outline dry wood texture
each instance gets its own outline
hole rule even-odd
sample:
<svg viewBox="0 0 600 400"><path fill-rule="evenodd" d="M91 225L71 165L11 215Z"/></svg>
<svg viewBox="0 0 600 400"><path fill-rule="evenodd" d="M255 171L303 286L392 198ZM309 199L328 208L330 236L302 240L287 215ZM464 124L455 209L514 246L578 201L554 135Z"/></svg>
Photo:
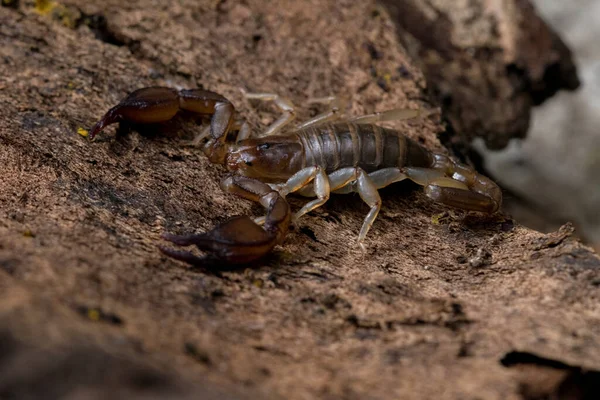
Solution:
<svg viewBox="0 0 600 400"><path fill-rule="evenodd" d="M532 5L526 0L381 0L387 6L403 41L424 72L431 92L436 100L442 105L444 115L453 131L448 141L465 147L475 137L482 137L490 149L504 148L510 139L525 137L529 124L531 107L541 103L560 89L574 90L580 85L570 51L556 33L550 29L536 13Z"/></svg>
<svg viewBox="0 0 600 400"><path fill-rule="evenodd" d="M304 105L308 98L338 93L352 96L352 115L397 107L432 107L423 100L424 79L398 42L394 25L384 8L374 2L336 1L196 1L109 0L95 4L85 1L37 4L25 0L15 7L0 7L0 316L3 332L0 342L0 398L105 398L107 391L114 398L238 398L240 392L252 398L331 399L435 398L440 399L521 399L580 392L595 393L600 365L600 260L591 250L577 242L568 226L548 236L523 228L504 215L453 217L441 206L430 203L415 185L401 184L383 191L383 209L368 238L366 255L353 246L367 209L357 196L334 196L328 204L305 218L269 260L251 269L213 274L166 259L155 249L163 231L178 233L205 230L235 214L257 214L261 208L222 193L217 185L224 172L175 138L144 130L117 136L111 127L93 144L77 133L79 128L87 128L130 90L149 85L200 86L225 94L256 127L275 118L272 107L243 101L238 88L278 92L298 103L302 120L319 111ZM436 117L394 126L430 148L444 151L435 134L443 129ZM293 198L293 208L303 203Z"/></svg>

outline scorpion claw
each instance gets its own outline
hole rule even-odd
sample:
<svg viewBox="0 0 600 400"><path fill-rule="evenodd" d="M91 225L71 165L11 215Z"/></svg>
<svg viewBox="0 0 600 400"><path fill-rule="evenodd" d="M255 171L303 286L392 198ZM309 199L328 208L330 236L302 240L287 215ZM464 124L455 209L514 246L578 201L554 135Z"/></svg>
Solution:
<svg viewBox="0 0 600 400"><path fill-rule="evenodd" d="M163 246L158 246L159 250L164 254L174 259L185 262L191 265L203 265L208 261L208 257L199 257L187 251L183 251L171 249Z"/></svg>
<svg viewBox="0 0 600 400"><path fill-rule="evenodd" d="M189 246L197 243L195 241L200 241L202 234L178 235L167 233L162 233L161 238L174 244L181 246Z"/></svg>
<svg viewBox="0 0 600 400"><path fill-rule="evenodd" d="M244 264L252 262L265 256L278 242L277 236L265 230L257 224L248 216L240 216L231 219L216 227L212 231L200 234L181 235L175 235L167 233L163 234L162 238L176 245L183 246L196 245L200 250L209 253L205 258L198 257L189 252L174 250L159 246L160 251L168 256L195 265L202 264L209 259L222 261L228 264Z"/></svg>

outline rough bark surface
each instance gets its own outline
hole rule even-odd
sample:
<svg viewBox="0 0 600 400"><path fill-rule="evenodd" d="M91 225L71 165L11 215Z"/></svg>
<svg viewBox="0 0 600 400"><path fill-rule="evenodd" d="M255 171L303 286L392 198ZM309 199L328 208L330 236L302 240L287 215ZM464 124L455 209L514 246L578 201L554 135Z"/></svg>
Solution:
<svg viewBox="0 0 600 400"><path fill-rule="evenodd" d="M466 146L476 137L482 137L489 148L498 149L505 147L510 139L525 137L529 126L531 108L545 100L561 89L575 89L580 85L570 51L560 38L537 14L528 0L381 0L387 6L393 19L397 24L400 36L410 52L423 70L432 93L442 107L444 117L448 120L454 134L448 138L450 143Z"/></svg>
<svg viewBox="0 0 600 400"><path fill-rule="evenodd" d="M0 8L0 323L0 398L106 398L108 392L114 398L239 398L338 399L428 398L449 399L515 399L600 393L597 385L600 368L600 259L574 239L569 225L548 236L521 227L506 216L457 218L429 201L415 185L400 184L383 191L383 209L368 238L365 255L354 244L367 209L357 196L334 196L324 207L304 218L268 261L250 269L216 273L191 268L163 257L156 249L162 232L203 231L236 214L259 214L259 207L220 192L219 183L224 171L178 140L144 130L117 136L111 128L92 144L77 131L88 127L130 90L149 85L200 86L225 94L256 127L275 118L272 107L243 101L238 88L283 93L299 105L301 120L318 111L304 105L307 99L337 93L352 95L352 115L398 107L422 107L424 80L396 40L395 28L388 14L375 3L347 1L277 1L216 2L139 0L126 3L112 0L96 5L81 1ZM426 120L394 125L432 150L444 151L435 135L442 127L434 116ZM303 203L292 198L293 208Z"/></svg>

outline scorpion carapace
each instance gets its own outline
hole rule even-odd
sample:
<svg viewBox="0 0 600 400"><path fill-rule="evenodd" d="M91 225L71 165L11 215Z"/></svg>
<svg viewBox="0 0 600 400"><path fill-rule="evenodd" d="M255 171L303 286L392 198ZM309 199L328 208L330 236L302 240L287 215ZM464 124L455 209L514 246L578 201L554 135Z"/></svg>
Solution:
<svg viewBox="0 0 600 400"><path fill-rule="evenodd" d="M370 208L359 234L358 242L361 246L381 207L378 189L407 178L423 186L427 196L438 202L465 210L492 213L499 209L502 199L501 190L492 180L442 154L433 153L396 131L378 126L376 122L414 118L420 114L418 110L397 109L340 121L341 115L337 98L327 98L332 104L331 110L317 116L284 135L276 134L294 119L294 105L288 100L273 94L244 93L248 99L272 100L284 113L262 135L252 135L247 125L236 118L233 104L219 94L204 90L179 90L163 87L151 87L135 91L106 113L90 132L91 139L108 125L120 121L151 123L169 121L181 110L212 116L210 126L202 131L194 141L212 162L225 165L228 170L237 174L222 180L222 188L226 191L259 203L266 209L266 216L255 220L248 217L234 218L203 234L183 236L165 234L163 238L177 245L196 245L210 256L231 264L247 263L263 257L285 238L292 217L285 198L290 192L316 198L304 205L294 216L295 220L325 203L331 193L346 193L357 192ZM174 258L194 264L207 260L186 252L160 247L164 253ZM230 133L238 132L233 139Z"/></svg>

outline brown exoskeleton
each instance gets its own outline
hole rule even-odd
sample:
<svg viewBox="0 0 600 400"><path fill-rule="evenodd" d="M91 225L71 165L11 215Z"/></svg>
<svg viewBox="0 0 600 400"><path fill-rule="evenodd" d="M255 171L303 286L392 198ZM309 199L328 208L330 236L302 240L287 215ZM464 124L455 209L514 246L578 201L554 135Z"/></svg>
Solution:
<svg viewBox="0 0 600 400"><path fill-rule="evenodd" d="M501 190L494 182L467 166L456 162L444 154L433 153L396 131L378 126L376 122L414 118L420 113L415 110L392 110L333 123L340 118L339 107L317 116L284 135L277 135L294 117L294 107L290 101L273 94L245 94L250 99L273 100L285 113L261 135L252 138L247 125L236 123L233 104L222 96L206 90L179 90L163 87L150 87L135 91L106 113L90 132L91 139L108 125L120 121L151 123L169 121L181 110L212 116L210 127L195 139L211 162L222 164L236 174L222 180L222 189L259 203L266 208L266 216L255 221L246 216L234 218L205 233L180 236L165 234L164 239L181 246L193 245L228 264L247 263L263 257L285 238L292 218L285 196L293 192L316 199L309 202L294 215L295 219L324 204L332 193L358 193L371 209L365 219L357 241L361 246L381 207L378 189L407 178L424 187L425 194L433 200L460 209L491 213L499 209L502 199ZM194 264L207 260L189 253L161 247L161 251L174 258ZM229 131L238 131L235 141L227 140Z"/></svg>

